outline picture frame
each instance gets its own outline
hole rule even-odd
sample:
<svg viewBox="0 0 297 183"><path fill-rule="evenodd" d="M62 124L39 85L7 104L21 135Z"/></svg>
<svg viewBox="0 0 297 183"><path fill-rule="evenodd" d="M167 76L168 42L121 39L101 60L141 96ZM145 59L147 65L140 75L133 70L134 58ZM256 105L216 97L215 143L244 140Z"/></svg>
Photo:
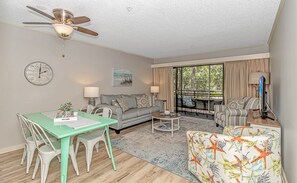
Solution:
<svg viewBox="0 0 297 183"><path fill-rule="evenodd" d="M131 71L130 70L114 68L112 70L112 86L117 87L132 87L133 80L133 76Z"/></svg>

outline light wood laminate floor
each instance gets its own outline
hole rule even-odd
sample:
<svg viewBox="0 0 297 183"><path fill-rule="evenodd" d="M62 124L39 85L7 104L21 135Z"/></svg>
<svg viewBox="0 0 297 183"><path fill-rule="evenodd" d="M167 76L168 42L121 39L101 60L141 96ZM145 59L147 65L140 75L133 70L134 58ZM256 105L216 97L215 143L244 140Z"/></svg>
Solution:
<svg viewBox="0 0 297 183"><path fill-rule="evenodd" d="M80 145L79 152L77 158L80 175L76 176L70 159L69 158L68 178L68 182L75 183L103 183L108 182L137 183L154 182L159 183L188 183L189 181L166 170L124 152L113 147L113 151L117 168L117 171L113 171L111 162L106 152L104 145L101 142L99 152L94 151L90 171L88 174L86 171L85 150L83 145ZM21 167L20 163L23 150L18 150L0 155L0 183L7 183L40 182L40 166L35 181L31 179L35 163L36 153L28 175L25 174L25 163ZM55 158L50 165L49 172L47 179L47 183L58 182L60 181L60 166L57 158ZM137 130L138 125L137 126L121 131L120 136L133 130ZM112 130L111 132L111 138L118 136ZM150 123L145 123L140 125L150 125Z"/></svg>

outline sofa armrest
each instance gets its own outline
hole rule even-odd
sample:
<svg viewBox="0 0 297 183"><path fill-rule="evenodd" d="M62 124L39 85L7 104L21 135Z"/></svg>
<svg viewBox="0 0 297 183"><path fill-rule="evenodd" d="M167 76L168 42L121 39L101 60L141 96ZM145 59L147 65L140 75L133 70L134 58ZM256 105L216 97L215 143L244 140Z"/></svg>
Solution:
<svg viewBox="0 0 297 183"><path fill-rule="evenodd" d="M248 110L244 109L230 109L226 110L226 116L243 116L244 117L248 115Z"/></svg>
<svg viewBox="0 0 297 183"><path fill-rule="evenodd" d="M221 112L226 110L226 106L224 105L214 105L214 111L217 112Z"/></svg>

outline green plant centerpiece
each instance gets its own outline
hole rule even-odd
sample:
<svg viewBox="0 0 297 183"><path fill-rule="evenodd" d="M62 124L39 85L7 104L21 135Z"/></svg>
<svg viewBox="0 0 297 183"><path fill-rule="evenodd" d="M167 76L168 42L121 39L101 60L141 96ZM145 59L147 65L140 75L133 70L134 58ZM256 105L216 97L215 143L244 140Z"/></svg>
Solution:
<svg viewBox="0 0 297 183"><path fill-rule="evenodd" d="M59 116L64 116L66 117L71 115L73 111L71 110L73 110L73 106L71 102L66 102L68 103L61 104L59 109L57 110L59 110L58 113Z"/></svg>

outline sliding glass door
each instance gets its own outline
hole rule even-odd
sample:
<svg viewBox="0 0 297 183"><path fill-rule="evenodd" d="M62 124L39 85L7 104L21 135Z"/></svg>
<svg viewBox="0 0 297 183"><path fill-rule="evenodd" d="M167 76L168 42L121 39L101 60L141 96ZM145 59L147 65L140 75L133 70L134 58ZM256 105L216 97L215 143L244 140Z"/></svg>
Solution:
<svg viewBox="0 0 297 183"><path fill-rule="evenodd" d="M174 74L175 96L175 108L177 112L182 111L186 112L186 111L198 113L203 113L212 114L214 109L214 105L218 104L222 104L223 100L223 64L216 64L214 65L191 66L183 67L178 67L174 68Z"/></svg>

